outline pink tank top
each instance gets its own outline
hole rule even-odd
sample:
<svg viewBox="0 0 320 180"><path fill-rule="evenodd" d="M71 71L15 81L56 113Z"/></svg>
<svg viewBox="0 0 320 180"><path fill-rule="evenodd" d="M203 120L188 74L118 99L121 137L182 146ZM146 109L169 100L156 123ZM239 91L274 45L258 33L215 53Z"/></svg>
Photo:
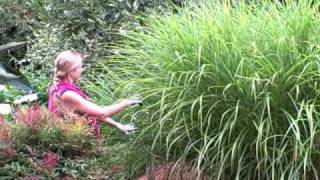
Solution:
<svg viewBox="0 0 320 180"><path fill-rule="evenodd" d="M88 99L88 95L77 86L73 84L66 82L59 82L59 83L55 85L51 85L48 90L48 110L59 116L59 112L56 104L54 101L55 97L60 96L65 92L69 90L70 91L72 91L78 94L83 97L83 98ZM88 119L88 124L93 128L94 132L94 133L97 138L100 137L100 127L98 123L97 117L92 115L90 115L86 118Z"/></svg>

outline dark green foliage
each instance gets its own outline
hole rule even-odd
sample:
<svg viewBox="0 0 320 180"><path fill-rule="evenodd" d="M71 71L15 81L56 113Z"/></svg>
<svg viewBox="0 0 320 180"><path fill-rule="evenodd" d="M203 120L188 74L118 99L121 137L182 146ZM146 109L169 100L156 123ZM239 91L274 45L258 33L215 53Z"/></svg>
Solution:
<svg viewBox="0 0 320 180"><path fill-rule="evenodd" d="M0 3L0 19L1 17L0 26L0 40L1 44L3 44L14 41L25 41L27 36L32 34L32 28L31 26L32 22L30 18L29 9L28 5L22 0L15 0L11 1L7 0L2 0Z"/></svg>
<svg viewBox="0 0 320 180"><path fill-rule="evenodd" d="M173 0L164 1L144 0L114 0L110 1L102 0L68 0L62 1L40 0L32 0L23 1L15 0L11 1L2 1L1 6L4 10L1 15L4 17L0 22L4 24L9 22L9 26L3 26L2 34L11 33L23 40L28 40L31 44L26 54L25 58L21 60L21 51L16 51L12 53L19 53L19 56L12 54L14 58L8 56L6 61L12 60L10 64L21 68L34 89L40 92L40 96L44 101L46 98L46 88L50 82L52 73L52 63L58 52L67 49L75 49L90 56L88 63L94 64L97 57L110 55L111 50L106 49L121 37L118 35L129 29L140 27L143 22L139 16L150 11L158 10L163 11L171 4L181 5L183 1ZM3 41L10 41L17 39L6 34L5 37L12 37ZM21 32L20 36L16 32ZM16 30L10 30L11 27Z"/></svg>

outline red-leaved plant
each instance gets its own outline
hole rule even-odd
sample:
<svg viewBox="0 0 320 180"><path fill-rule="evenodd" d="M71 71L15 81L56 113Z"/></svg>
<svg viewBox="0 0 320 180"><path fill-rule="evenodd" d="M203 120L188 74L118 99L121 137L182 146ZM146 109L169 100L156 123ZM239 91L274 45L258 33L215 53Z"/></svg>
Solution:
<svg viewBox="0 0 320 180"><path fill-rule="evenodd" d="M21 124L26 125L31 128L34 129L36 129L39 124L44 120L48 120L49 116L50 116L41 106L36 104L30 107L25 110L23 110L19 107L15 108L14 117L17 124Z"/></svg>
<svg viewBox="0 0 320 180"><path fill-rule="evenodd" d="M209 178L202 172L197 170L195 167L187 165L187 164L179 162L171 162L166 164L157 166L157 167L149 169L147 169L146 175L139 177L138 180L150 180L148 179L159 180L169 179L178 180L192 180L194 179L205 180Z"/></svg>
<svg viewBox="0 0 320 180"><path fill-rule="evenodd" d="M10 147L7 147L3 149L3 152L5 156L11 158L15 158L17 155L16 151Z"/></svg>
<svg viewBox="0 0 320 180"><path fill-rule="evenodd" d="M0 141L5 141L10 140L11 136L11 130L8 124L6 123L4 118L2 118L4 117L0 115Z"/></svg>
<svg viewBox="0 0 320 180"><path fill-rule="evenodd" d="M40 180L40 177L38 176L27 176L22 179L24 180Z"/></svg>
<svg viewBox="0 0 320 180"><path fill-rule="evenodd" d="M42 167L50 170L55 169L58 163L59 159L59 155L50 151L48 152L46 152L43 154L41 163Z"/></svg>

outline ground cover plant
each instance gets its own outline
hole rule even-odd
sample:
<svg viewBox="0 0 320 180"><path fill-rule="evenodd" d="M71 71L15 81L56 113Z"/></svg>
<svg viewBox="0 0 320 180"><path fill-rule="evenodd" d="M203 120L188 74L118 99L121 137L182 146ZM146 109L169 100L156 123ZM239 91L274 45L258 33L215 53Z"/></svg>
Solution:
<svg viewBox="0 0 320 180"><path fill-rule="evenodd" d="M165 157L168 162L180 162L185 161L192 164L197 170L198 179L203 173L214 179L318 179L320 166L319 161L319 127L320 123L319 104L319 47L320 35L319 4L311 1L290 1L284 4L274 2L244 3L230 3L210 0L190 5L176 13L169 13L165 16L155 14L145 19L146 27L127 32L124 41L115 47L118 54L102 63L108 76L97 80L102 84L111 84L118 96L142 96L145 101L144 107L138 112L126 114L124 117L136 116L135 121L142 127L136 140L127 154L127 173L133 176L138 174L153 163L165 163L158 160Z"/></svg>

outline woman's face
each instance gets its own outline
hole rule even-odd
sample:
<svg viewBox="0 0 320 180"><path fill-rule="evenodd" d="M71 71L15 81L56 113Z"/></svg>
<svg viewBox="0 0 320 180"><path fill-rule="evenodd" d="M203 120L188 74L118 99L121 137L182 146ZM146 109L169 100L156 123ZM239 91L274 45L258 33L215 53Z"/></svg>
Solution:
<svg viewBox="0 0 320 180"><path fill-rule="evenodd" d="M80 57L76 57L79 58L75 60L76 65L74 69L71 73L71 75L70 73L72 79L75 81L79 80L84 69L83 66L82 58Z"/></svg>

